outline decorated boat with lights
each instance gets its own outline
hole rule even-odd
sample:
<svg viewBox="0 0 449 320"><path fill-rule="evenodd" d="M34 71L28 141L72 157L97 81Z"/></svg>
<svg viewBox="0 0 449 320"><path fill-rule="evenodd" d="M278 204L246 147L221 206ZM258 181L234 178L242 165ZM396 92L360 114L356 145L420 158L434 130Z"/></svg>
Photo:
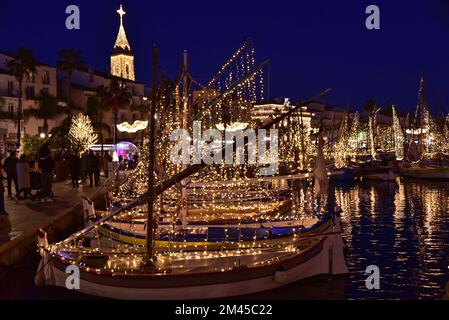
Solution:
<svg viewBox="0 0 449 320"><path fill-rule="evenodd" d="M154 239L155 224L153 214L148 216L148 233L152 239L147 238L147 248L125 245L109 248L97 245L92 240L88 245L84 238L102 224L124 211L131 210L146 201L153 207L155 197L188 176L204 168L205 164L192 165L173 177L162 183L119 211L103 218L60 243L49 245L43 230L39 235L40 251L42 259L35 281L49 285L65 286L67 278L67 267L75 265L80 269L80 291L87 294L119 299L196 299L230 297L273 289L299 280L322 274L341 275L348 272L344 259L339 218L331 212L322 219L324 227L301 237L296 234L288 241L280 240L276 243L262 242L251 245L235 242L233 247L221 246L220 250L202 250L183 252L174 252L169 249L155 250ZM319 181L315 183L322 192L325 184Z"/></svg>
<svg viewBox="0 0 449 320"><path fill-rule="evenodd" d="M203 160L190 164L170 162L173 143L168 137L173 129L190 129L190 120L204 119L203 127L208 128L223 124L224 131L233 123L241 123L256 99L256 88L267 62L255 68L252 47L245 43L201 93L207 96L203 103L196 103L196 116L191 114L189 85L193 82L187 69L187 54L184 55L184 71L174 88L164 90L164 81L153 94L149 117L147 153L141 159L143 167L122 185L116 195L121 205L99 215L90 206L86 212L92 219L85 228L59 243L49 244L43 229L39 233L39 247L42 258L35 280L37 284L65 286L67 278L66 268L76 266L80 271L80 291L87 294L117 299L200 299L229 297L269 290L317 275L340 275L348 273L343 253L340 219L326 200L328 182L321 141L318 148L314 174L316 191L304 196L309 199L285 197L283 187L275 180L259 181L259 168L275 160L271 159L253 165L246 161L241 165L209 165ZM251 124L257 129L266 130L280 125L285 120L298 114L304 107L325 95L327 90L310 99L290 107L287 111L262 125ZM114 236L111 227L122 233L138 222L139 229L128 240ZM236 140L219 142L221 151L234 150ZM156 111L165 127L156 135ZM301 210L310 204L313 216L300 216ZM157 88L156 80L157 64L154 64L153 88ZM234 180L231 184L217 186L216 182ZM179 96L181 78L184 94ZM227 70L235 70L236 74L226 75ZM206 186L194 186L195 183L210 183ZM229 68L236 60L239 68ZM246 180L255 178L254 185ZM248 145L248 140L243 140L244 147Z"/></svg>
<svg viewBox="0 0 449 320"><path fill-rule="evenodd" d="M423 76L420 81L419 96L419 101L415 115L415 120L411 127L406 132L412 135L413 140L409 145L407 156L407 160L400 164L400 172L406 178L440 180L449 180L449 163L444 160L449 150L448 145L449 130L448 127L449 116L445 120L441 129L437 125L431 115L425 99L425 82Z"/></svg>
<svg viewBox="0 0 449 320"><path fill-rule="evenodd" d="M74 264L80 267L80 291L87 294L117 299L203 299L229 297L269 290L303 279L322 274L337 275L347 274L348 270L344 261L340 231L339 218L335 217L329 221L329 227L322 232L283 243L279 243L274 246L248 247L242 246L233 250L172 253L157 253L153 272L145 272L144 264L146 256L145 252L116 250L106 251L91 251L81 247L58 245L48 246L43 232L40 237L42 261L37 275L45 284L65 287L67 278L66 269Z"/></svg>
<svg viewBox="0 0 449 320"><path fill-rule="evenodd" d="M200 246L210 248L220 247L226 242L237 242L250 245L256 245L260 242L266 243L271 242L276 242L281 239L290 239L296 235L300 237L321 231L326 228L328 221L315 218L301 219L293 217L275 220L267 217L263 219L250 219L246 220L238 213L238 218L202 221L192 221L183 226L180 221L174 224L170 222L158 221L157 239L155 243L156 248L176 247L185 250ZM145 246L147 233L146 228L146 218L144 214L139 220L133 215L122 214L96 227L96 231L100 234L116 241L127 244ZM89 223L94 223L109 213L94 211L92 202L85 198L83 202L86 214L90 214Z"/></svg>
<svg viewBox="0 0 449 320"><path fill-rule="evenodd" d="M401 166L401 172L403 176L407 178L422 179L432 179L449 180L449 166L431 165L409 164L410 165L405 164Z"/></svg>

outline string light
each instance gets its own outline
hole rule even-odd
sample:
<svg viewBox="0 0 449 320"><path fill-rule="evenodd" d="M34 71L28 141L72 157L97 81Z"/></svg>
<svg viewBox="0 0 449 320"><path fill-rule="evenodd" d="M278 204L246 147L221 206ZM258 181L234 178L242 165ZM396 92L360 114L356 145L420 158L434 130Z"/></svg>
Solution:
<svg viewBox="0 0 449 320"><path fill-rule="evenodd" d="M98 135L94 131L89 117L82 114L78 114L72 118L71 124L69 132L69 139L71 143L72 148L79 152L83 152L87 150L98 141Z"/></svg>

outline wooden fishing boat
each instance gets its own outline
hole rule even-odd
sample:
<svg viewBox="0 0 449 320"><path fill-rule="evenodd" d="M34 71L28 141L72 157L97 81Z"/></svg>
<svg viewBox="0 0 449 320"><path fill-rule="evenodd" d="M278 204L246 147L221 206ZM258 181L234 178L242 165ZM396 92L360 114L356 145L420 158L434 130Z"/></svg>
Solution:
<svg viewBox="0 0 449 320"><path fill-rule="evenodd" d="M355 170L360 178L366 180L389 181L395 181L398 176L394 167L389 166L374 165L369 165L361 166L355 169Z"/></svg>
<svg viewBox="0 0 449 320"><path fill-rule="evenodd" d="M404 165L400 167L400 171L403 176L407 178L424 179L432 179L445 180L449 180L449 167L445 166L431 165L422 165L424 166L416 165L412 165L408 166Z"/></svg>
<svg viewBox="0 0 449 320"><path fill-rule="evenodd" d="M319 223L317 218L303 219L279 219L275 220L267 218L261 220L245 219L240 215L238 218L230 219L190 220L188 225L182 225L179 221L175 223L160 221L158 225L158 239L154 245L158 248L165 248L170 247L185 250L198 247L217 248L226 243L239 241L245 244L252 245L260 243L275 242L280 239L288 239L300 232L300 236L315 232L325 227L325 222ZM123 214L95 227L98 233L117 242L133 245L146 246L146 220L144 216L136 218L132 215ZM85 214L85 221L90 224L94 223L108 214L108 212L96 211L93 202L84 196L82 201Z"/></svg>
<svg viewBox="0 0 449 320"><path fill-rule="evenodd" d="M79 276L79 291L86 294L116 299L173 299L177 300L190 299L203 299L232 297L274 289L296 281L318 275L339 275L348 273L343 253L343 243L341 235L340 219L332 213L310 227L309 234L301 236L302 230L296 230L287 241L278 239L252 244L239 241L232 242L233 247L220 246L213 250L200 245L196 250L188 251L167 248L157 249L155 244L158 232L159 212L157 211L158 197L171 188L181 183L182 199L181 218L184 219L187 198L184 182L208 166L205 162L189 165L179 172L158 183L154 180L155 166L155 118L157 103L157 90L153 90L153 101L149 113L150 125L148 131L149 140L148 181L147 190L137 198L116 211L112 211L60 243L49 245L44 231L40 230L38 238L42 259L35 278L35 283L65 287L67 282L73 277L70 271L77 271L74 276ZM146 224L147 235L145 247L123 244L116 246L105 247L98 243L97 230L113 219L136 208L147 207ZM215 97L206 105L207 109L217 105L243 84L256 75L269 63L267 61L255 68L250 68L244 76L233 83L222 93ZM286 118L325 95L327 90L310 99L302 102L264 125L257 129L269 129ZM321 199L324 205L324 194L326 190L327 175L315 174L316 185L320 187L314 196ZM157 49L155 49L153 88L157 88ZM184 55L184 84L188 82L187 54ZM227 194L232 195L234 190L229 187ZM324 207L320 207L317 212L323 212ZM320 143L320 153L322 158L322 147Z"/></svg>
<svg viewBox="0 0 449 320"><path fill-rule="evenodd" d="M353 181L357 176L357 174L352 169L348 168L342 168L340 169L335 169L331 170L330 175L329 177L330 181Z"/></svg>
<svg viewBox="0 0 449 320"><path fill-rule="evenodd" d="M241 249L213 252L207 251L192 253L157 253L157 269L152 272L146 272L142 266L143 254L126 255L121 251L99 252L86 251L83 247L66 247L62 244L48 245L45 232L41 231L39 235L40 252L43 257L35 279L37 283L65 287L68 276L66 269L75 264L80 268L80 292L91 295L117 299L146 299L150 300L165 299L183 300L188 299L206 299L230 297L270 290L304 279L319 275L343 275L348 273L343 253L343 247L339 217L333 216L325 230L310 235L282 245L253 249Z"/></svg>

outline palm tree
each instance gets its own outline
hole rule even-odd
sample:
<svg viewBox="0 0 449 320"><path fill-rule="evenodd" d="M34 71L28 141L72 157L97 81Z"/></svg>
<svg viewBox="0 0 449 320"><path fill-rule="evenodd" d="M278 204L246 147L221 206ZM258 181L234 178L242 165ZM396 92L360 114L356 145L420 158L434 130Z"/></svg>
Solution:
<svg viewBox="0 0 449 320"><path fill-rule="evenodd" d="M57 67L60 71L65 73L68 77L69 81L68 86L67 106L71 115L72 112L70 102L71 91L72 77L74 71L80 69L84 68L84 62L79 51L76 51L72 49L64 49L57 53L60 59L57 63Z"/></svg>
<svg viewBox="0 0 449 320"><path fill-rule="evenodd" d="M36 98L39 103L39 108L33 108L25 110L24 114L25 118L35 117L34 118L43 120L43 130L46 138L48 134L48 120L54 119L58 117L63 114L65 114L69 111L65 108L60 106L56 97L50 94L46 91L42 90L39 97Z"/></svg>
<svg viewBox="0 0 449 320"><path fill-rule="evenodd" d="M37 61L32 50L28 50L21 47L19 47L14 59L7 63L7 68L10 73L14 75L17 80L19 84L18 108L17 119L17 137L18 141L17 146L20 147L21 135L21 123L23 119L23 80L26 75L31 75L36 72Z"/></svg>
<svg viewBox="0 0 449 320"><path fill-rule="evenodd" d="M50 132L51 136L49 140L53 146L57 147L60 150L66 151L70 150L70 146L71 144L69 139L68 138L72 120L72 116L67 116L58 127L54 127Z"/></svg>
<svg viewBox="0 0 449 320"><path fill-rule="evenodd" d="M96 90L96 95L88 98L87 105L87 114L90 118L92 122L93 127L98 130L100 139L101 147L101 152L103 153L104 138L103 131L106 130L106 131L110 130L110 126L104 122L104 113L111 109L110 95L110 91L108 87L103 86L99 86Z"/></svg>

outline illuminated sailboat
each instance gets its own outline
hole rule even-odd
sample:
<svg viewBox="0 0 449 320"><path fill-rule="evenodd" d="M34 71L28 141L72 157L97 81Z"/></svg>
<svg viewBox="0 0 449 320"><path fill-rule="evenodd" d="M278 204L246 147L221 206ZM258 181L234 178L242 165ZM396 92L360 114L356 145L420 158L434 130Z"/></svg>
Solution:
<svg viewBox="0 0 449 320"><path fill-rule="evenodd" d="M161 235L165 223L160 200L165 193L177 187L185 190L187 184L179 185L204 170L209 174L207 165L203 162L184 166L181 171L156 180L155 159L155 122L156 94L154 90L149 119L149 135L148 182L147 189L137 197L125 202L123 206L98 217L82 230L59 243L49 244L43 229L39 234L39 245L42 258L35 280L39 284L53 285L65 287L68 267L77 267L80 271L80 291L87 294L117 299L204 299L229 297L269 290L303 279L318 275L340 275L348 273L343 253L343 246L339 216L332 210L326 210L325 201L320 200L316 220L296 226L288 231L288 237L275 237L265 234L269 228L272 234L277 226L274 217L267 214L267 225L256 225L246 234L239 225L239 237L212 242L189 243L187 248L185 241L174 241L169 237L166 242ZM132 212L137 209L144 213L145 246L114 241L114 236L103 237L100 231L130 214L132 222L135 217ZM249 71L247 75L230 85L226 92L215 98L207 107L221 103L232 91L249 82L254 82L254 76L262 70L264 64ZM324 96L325 91L257 129L269 129L310 103ZM198 215L186 216L181 215L181 230L189 226L199 226L203 213L199 211ZM324 196L327 175L321 171L314 175L321 190L316 195ZM242 199L239 204L231 203L231 207L252 203L247 199ZM224 186L222 192L233 193L232 187ZM87 207L88 216L96 215L92 207ZM251 239L244 239L252 232L260 232ZM182 197L186 204L190 197L183 191ZM225 214L216 206L216 216ZM207 230L214 229L208 225ZM198 229L192 228L192 233Z"/></svg>
<svg viewBox="0 0 449 320"><path fill-rule="evenodd" d="M435 129L436 127L429 110L426 105L424 93L425 93L425 84L423 76L420 81L419 102L417 108L415 120L416 125L416 129L411 130L413 140L410 145L409 149L415 149L416 152L412 152L409 150L409 154L416 153L417 157L417 161L404 162L400 168L402 175L407 178L426 179L440 179L444 180L449 179L449 166L443 162L435 160L438 155L442 153L443 149L441 142L446 139ZM417 148L414 141L415 132L418 136L418 141Z"/></svg>
<svg viewBox="0 0 449 320"><path fill-rule="evenodd" d="M44 232L40 232L39 240L42 259L35 282L50 285L65 286L67 275L65 271L67 267L75 265L80 269L80 291L87 294L119 299L201 299L227 297L253 293L277 288L296 281L317 275L326 274L340 275L348 272L344 259L339 217L331 213L322 220L327 221L323 229L302 237L295 237L290 241L273 244L267 243L257 246L249 246L237 243L237 248L215 250L201 250L185 252L156 251L153 241L147 241L147 249L136 246L123 246L116 248L93 247L85 246L83 237L120 212L102 219L60 243L49 245ZM181 180L202 169L205 165L192 165L179 174L151 190L139 199L125 207L121 211L131 210L150 197L164 191ZM322 187L326 184L318 173L317 180ZM148 220L149 228L153 229L152 220Z"/></svg>

